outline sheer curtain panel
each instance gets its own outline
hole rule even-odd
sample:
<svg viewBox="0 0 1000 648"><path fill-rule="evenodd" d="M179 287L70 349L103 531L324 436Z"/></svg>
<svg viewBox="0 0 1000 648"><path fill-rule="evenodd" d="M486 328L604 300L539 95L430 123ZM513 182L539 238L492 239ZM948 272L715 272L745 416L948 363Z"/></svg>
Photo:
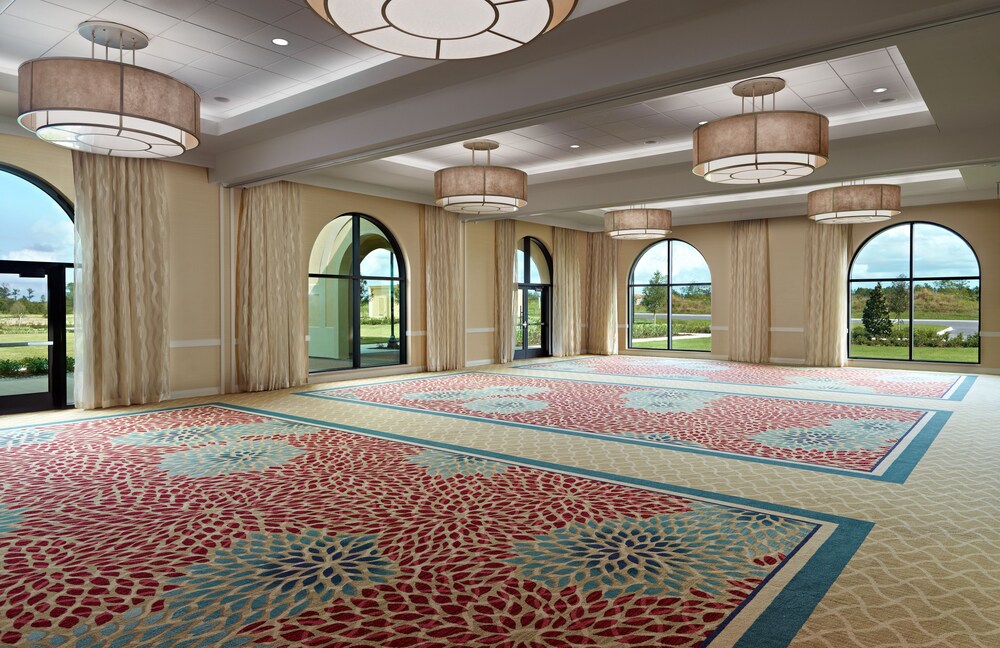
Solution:
<svg viewBox="0 0 1000 648"><path fill-rule="evenodd" d="M731 297L730 349L729 360L757 363L768 363L770 354L770 309L768 227L765 220L736 221L732 224Z"/></svg>
<svg viewBox="0 0 1000 648"><path fill-rule="evenodd" d="M842 367L847 364L847 319L848 315L847 290L849 266L849 245L852 225L830 225L811 222L807 233L805 302L806 306L805 325L806 364L811 366Z"/></svg>
<svg viewBox="0 0 1000 648"><path fill-rule="evenodd" d="M553 244L553 356L570 356L585 353L586 345L584 323L586 319L587 271L585 260L587 252L587 236L585 232L556 227L554 231Z"/></svg>
<svg viewBox="0 0 1000 648"><path fill-rule="evenodd" d="M302 229L300 207L300 190L297 184L281 181L242 190L237 239L236 305L237 325L237 382L241 391L260 391L280 389L303 384L307 373L304 320L305 274L302 267L301 242Z"/></svg>
<svg viewBox="0 0 1000 648"><path fill-rule="evenodd" d="M162 161L103 156L73 151L76 204L75 227L75 349L76 359L74 392L76 407L87 409L157 402L168 396L168 286L166 208Z"/></svg>
<svg viewBox="0 0 1000 648"><path fill-rule="evenodd" d="M514 295L516 287L514 282L515 266L515 222L509 219L495 221L496 256L495 260L496 266L495 308L497 313L495 343L498 362L502 364L508 363L513 359L514 347L514 334L515 306Z"/></svg>
<svg viewBox="0 0 1000 648"><path fill-rule="evenodd" d="M617 286L618 246L617 242L602 232L588 233L587 251L589 263L589 298L587 328L587 353L603 355L616 355L618 351L618 317Z"/></svg>
<svg viewBox="0 0 1000 648"><path fill-rule="evenodd" d="M427 329L426 363L428 371L440 371L457 369L465 365L465 293L463 223L457 215L436 207L423 207L426 260L426 307Z"/></svg>

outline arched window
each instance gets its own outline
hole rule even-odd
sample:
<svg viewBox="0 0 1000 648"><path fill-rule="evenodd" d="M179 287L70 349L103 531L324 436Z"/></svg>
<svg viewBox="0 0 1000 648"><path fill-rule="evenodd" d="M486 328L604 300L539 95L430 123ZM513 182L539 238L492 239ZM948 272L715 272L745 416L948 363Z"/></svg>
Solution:
<svg viewBox="0 0 1000 648"><path fill-rule="evenodd" d="M361 214L347 214L334 219L323 228L312 247L309 264L309 360L311 372L405 364L406 360L405 316L406 278L400 248L390 233L374 218Z"/></svg>
<svg viewBox="0 0 1000 648"><path fill-rule="evenodd" d="M954 231L933 223L909 222L888 227L871 236L859 249L851 263L849 285L850 309L849 357L854 358L973 363L979 363L980 268L977 256L967 241Z"/></svg>
<svg viewBox="0 0 1000 648"><path fill-rule="evenodd" d="M635 261L629 275L629 348L711 352L711 273L703 256L696 248L681 240L669 239L656 242L645 249Z"/></svg>
<svg viewBox="0 0 1000 648"><path fill-rule="evenodd" d="M532 237L525 237L519 241L516 253L515 272L515 282L517 286L518 319L514 323L514 359L551 356L550 344L551 340L550 322L551 317L551 257L545 247L539 240Z"/></svg>
<svg viewBox="0 0 1000 648"><path fill-rule="evenodd" d="M65 407L72 392L73 345L74 339L72 328L73 279L71 270L74 259L73 209L68 200L54 188L39 178L18 168L0 164L0 313L0 413Z"/></svg>

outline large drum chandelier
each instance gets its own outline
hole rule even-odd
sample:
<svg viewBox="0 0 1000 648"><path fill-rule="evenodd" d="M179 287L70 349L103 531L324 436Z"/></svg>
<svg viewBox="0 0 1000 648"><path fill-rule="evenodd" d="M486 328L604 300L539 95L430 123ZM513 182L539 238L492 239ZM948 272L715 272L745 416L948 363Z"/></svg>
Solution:
<svg viewBox="0 0 1000 648"><path fill-rule="evenodd" d="M519 169L490 165L490 152L498 148L499 144L492 140L480 139L464 142L463 146L472 152L472 165L446 168L437 171L434 176L436 204L448 211L469 214L496 214L513 212L527 204L527 174ZM486 165L476 165L476 151L486 151Z"/></svg>
<svg viewBox="0 0 1000 648"><path fill-rule="evenodd" d="M622 209L607 212L604 216L604 231L610 237L618 239L653 239L664 238L671 232L672 224L672 212L666 209L648 208L642 207Z"/></svg>
<svg viewBox="0 0 1000 648"><path fill-rule="evenodd" d="M854 184L812 191L808 194L807 211L809 218L821 223L834 224L869 223L888 220L901 212L901 190L898 185L878 184Z"/></svg>
<svg viewBox="0 0 1000 648"><path fill-rule="evenodd" d="M354 38L374 48L399 55L431 59L464 59L490 56L514 49L530 42L564 22L575 7L576 0L307 0L312 9L321 17Z"/></svg>
<svg viewBox="0 0 1000 648"><path fill-rule="evenodd" d="M169 76L134 64L134 51L148 46L148 38L139 31L114 23L91 21L80 24L79 33L92 42L92 58L53 57L30 60L19 66L18 122L42 139L57 145L90 153L126 157L163 158L179 155L198 146L200 134L200 97L191 87ZM95 46L104 47L105 59L99 59L93 55ZM124 52L131 50L132 64L124 62ZM117 60L112 60L109 51L118 49Z"/></svg>
<svg viewBox="0 0 1000 648"><path fill-rule="evenodd" d="M774 110L774 94L784 88L785 80L775 77L762 77L737 83L732 90L734 94L742 97L745 110L746 100L750 100L752 111L706 123L696 128L693 134L693 172L712 182L735 184L761 184L805 177L828 162L829 122L825 116L811 112ZM771 96L772 111L764 111L766 96ZM760 99L760 111L756 109Z"/></svg>

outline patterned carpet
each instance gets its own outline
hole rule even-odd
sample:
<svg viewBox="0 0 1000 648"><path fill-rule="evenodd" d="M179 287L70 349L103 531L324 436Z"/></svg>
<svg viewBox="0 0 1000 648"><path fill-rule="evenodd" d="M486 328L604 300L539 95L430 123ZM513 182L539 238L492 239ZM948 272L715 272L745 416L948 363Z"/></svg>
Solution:
<svg viewBox="0 0 1000 648"><path fill-rule="evenodd" d="M471 372L307 392L302 395L349 401L472 419L485 419L549 432L594 435L613 440L681 451L723 454L739 458L903 483L950 415L946 411L852 404L602 382Z"/></svg>
<svg viewBox="0 0 1000 648"><path fill-rule="evenodd" d="M751 385L849 393L961 400L971 387L977 377L968 375L859 368L840 368L836 369L766 365L709 360L697 360L627 356L600 356L594 357L518 365L522 369L619 376L642 377L675 380Z"/></svg>
<svg viewBox="0 0 1000 648"><path fill-rule="evenodd" d="M871 523L485 451L458 453L435 441L400 443L397 435L234 406L203 405L0 429L0 644L16 646L423 646L784 646L790 641L869 532Z"/></svg>

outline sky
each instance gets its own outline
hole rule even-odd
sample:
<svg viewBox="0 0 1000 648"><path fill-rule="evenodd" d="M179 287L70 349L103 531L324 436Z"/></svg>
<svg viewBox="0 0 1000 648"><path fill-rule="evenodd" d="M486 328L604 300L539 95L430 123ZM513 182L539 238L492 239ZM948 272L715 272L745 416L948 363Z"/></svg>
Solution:
<svg viewBox="0 0 1000 648"><path fill-rule="evenodd" d="M970 276L979 276L979 268L973 251L962 238L945 228L929 224L914 224L914 276L918 278ZM877 279L894 278L900 275L909 275L910 227L905 225L888 229L867 242L857 256L851 270L851 279Z"/></svg>
<svg viewBox="0 0 1000 648"><path fill-rule="evenodd" d="M73 262L73 223L58 204L36 186L17 176L0 170L0 260L49 261ZM34 288L37 292L40 285L44 286L44 281L21 279L16 275L0 275L0 284L5 283L22 291L29 287Z"/></svg>
<svg viewBox="0 0 1000 648"><path fill-rule="evenodd" d="M710 270L703 256L692 246L682 241L672 241L673 263L673 274L670 281L675 284L688 283L711 283L711 277ZM662 241L647 249L636 263L633 278L633 283L638 284L646 283L657 269L665 278L668 273L667 249L669 241Z"/></svg>

